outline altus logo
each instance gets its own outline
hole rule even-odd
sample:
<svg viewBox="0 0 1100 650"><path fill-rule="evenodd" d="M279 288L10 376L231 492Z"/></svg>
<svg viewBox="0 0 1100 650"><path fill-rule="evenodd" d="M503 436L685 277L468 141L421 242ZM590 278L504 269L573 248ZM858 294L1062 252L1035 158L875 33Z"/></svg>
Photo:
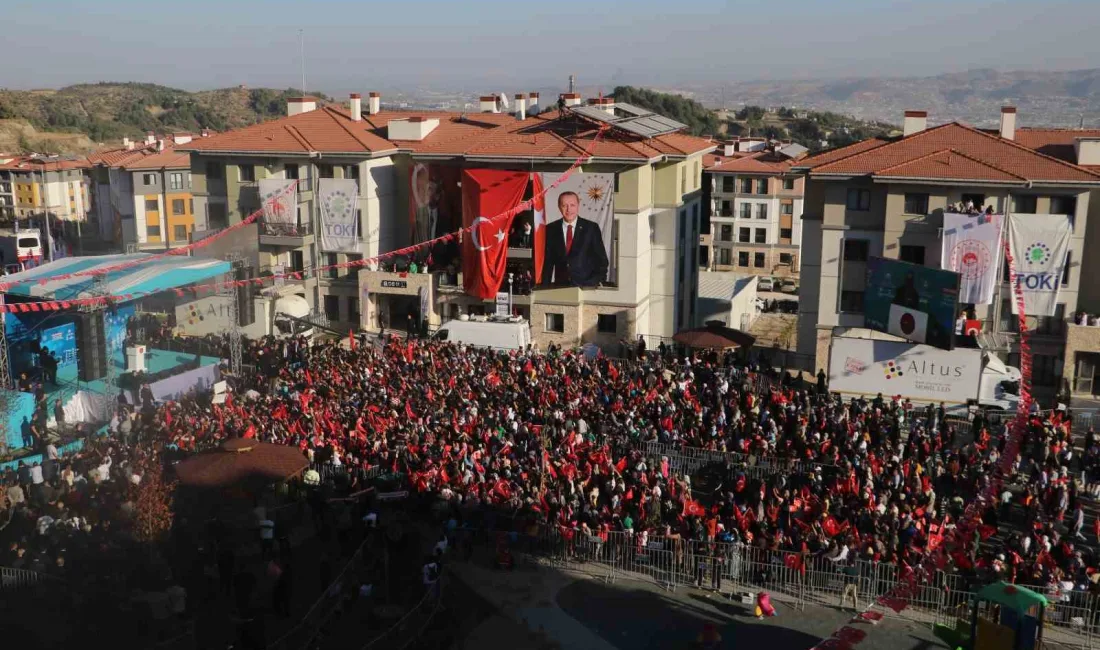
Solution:
<svg viewBox="0 0 1100 650"><path fill-rule="evenodd" d="M911 375L917 379L944 378L960 378L963 374L963 367L924 360L888 360L881 363L884 372L884 376L886 380Z"/></svg>

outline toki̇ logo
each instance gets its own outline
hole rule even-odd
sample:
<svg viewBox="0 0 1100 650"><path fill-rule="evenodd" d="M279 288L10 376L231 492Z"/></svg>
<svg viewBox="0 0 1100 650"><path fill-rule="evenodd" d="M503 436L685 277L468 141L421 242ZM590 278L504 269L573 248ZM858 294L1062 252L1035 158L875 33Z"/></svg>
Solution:
<svg viewBox="0 0 1100 650"><path fill-rule="evenodd" d="M1042 266L1048 263L1051 257L1051 252L1049 246L1043 242L1039 241L1033 243L1027 247L1025 254L1025 260L1028 265L1037 265Z"/></svg>

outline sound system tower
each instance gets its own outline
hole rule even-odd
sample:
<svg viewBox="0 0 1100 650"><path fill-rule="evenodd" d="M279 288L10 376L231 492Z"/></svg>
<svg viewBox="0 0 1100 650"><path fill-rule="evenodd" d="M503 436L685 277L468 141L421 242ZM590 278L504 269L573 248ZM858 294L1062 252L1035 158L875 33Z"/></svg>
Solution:
<svg viewBox="0 0 1100 650"><path fill-rule="evenodd" d="M238 308L238 313L239 325L243 327L251 325L255 322L255 308L254 304L255 286L253 282L248 283L238 287L236 297ZM254 268L246 266L241 266L236 269L235 276L237 281L253 280L255 276Z"/></svg>
<svg viewBox="0 0 1100 650"><path fill-rule="evenodd" d="M78 377L80 381L89 382L103 378L107 373L107 358L104 316L103 312L80 313L77 322L77 353Z"/></svg>

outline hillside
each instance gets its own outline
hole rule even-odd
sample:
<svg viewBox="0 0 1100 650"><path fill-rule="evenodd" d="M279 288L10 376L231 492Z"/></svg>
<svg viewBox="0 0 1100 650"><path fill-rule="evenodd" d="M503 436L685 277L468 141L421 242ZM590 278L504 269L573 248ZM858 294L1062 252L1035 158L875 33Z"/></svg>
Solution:
<svg viewBox="0 0 1100 650"><path fill-rule="evenodd" d="M815 152L825 148L843 146L872 137L887 136L900 129L888 122L869 122L832 112L799 110L783 107L772 109L751 105L735 111L718 111L718 117L723 121L726 134L732 136L761 136L773 139L792 140Z"/></svg>
<svg viewBox="0 0 1100 650"><path fill-rule="evenodd" d="M712 135L718 132L719 124L714 112L695 101L675 94L662 93L642 88L627 86L619 86L614 89L612 94L617 101L633 104L686 124L693 135Z"/></svg>
<svg viewBox="0 0 1100 650"><path fill-rule="evenodd" d="M0 89L0 120L23 120L40 132L46 131L83 134L95 143L110 143L125 137L141 137L147 132L198 131L205 127L219 131L240 127L285 114L286 98L301 94L296 90L250 89L243 87L191 92L153 84L131 83L99 83L75 85L55 90L14 91ZM55 140L55 146L66 148L67 140ZM77 151L56 151L66 153Z"/></svg>
<svg viewBox="0 0 1100 650"><path fill-rule="evenodd" d="M1063 127L1100 126L1100 72L1099 68L1065 71L1019 70L1009 71L982 69L926 77L858 78L814 80L774 80L700 85L683 89L708 107L736 109L744 105L784 106L841 113L865 120L899 122L905 109L928 110L931 124L959 120L986 127L997 125L1000 105L1011 104L1018 107L1021 125Z"/></svg>

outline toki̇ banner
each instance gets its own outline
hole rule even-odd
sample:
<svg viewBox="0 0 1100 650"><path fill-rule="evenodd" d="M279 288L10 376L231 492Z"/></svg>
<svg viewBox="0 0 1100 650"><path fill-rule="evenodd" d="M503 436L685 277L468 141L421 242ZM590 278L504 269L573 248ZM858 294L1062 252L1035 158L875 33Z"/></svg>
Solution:
<svg viewBox="0 0 1100 650"><path fill-rule="evenodd" d="M1003 232L1004 216L999 214L984 214L974 215L955 213L944 213L943 232L942 268L958 273L960 277L959 302L965 304L991 304L1001 266L1002 252L1001 240Z"/></svg>
<svg viewBox="0 0 1100 650"><path fill-rule="evenodd" d="M1061 282L1070 247L1072 228L1068 215L1043 214L1010 215L1008 221L1009 243L1015 263L1015 279L1022 289L1025 315L1054 316ZM1018 314L1017 301L1012 301L1013 314Z"/></svg>
<svg viewBox="0 0 1100 650"><path fill-rule="evenodd" d="M358 182L354 179L320 178L318 182L318 199L321 221L320 245L323 252L360 253L357 207L358 195Z"/></svg>
<svg viewBox="0 0 1100 650"><path fill-rule="evenodd" d="M264 222L270 224L297 225L297 190L295 180L275 179L260 179L258 184L262 207Z"/></svg>

